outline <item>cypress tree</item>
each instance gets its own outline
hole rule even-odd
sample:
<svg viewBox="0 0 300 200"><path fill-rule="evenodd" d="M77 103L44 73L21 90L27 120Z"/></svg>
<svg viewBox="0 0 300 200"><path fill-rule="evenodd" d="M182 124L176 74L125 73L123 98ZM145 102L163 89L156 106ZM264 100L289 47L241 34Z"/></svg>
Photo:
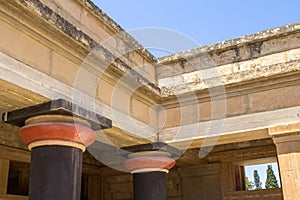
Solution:
<svg viewBox="0 0 300 200"><path fill-rule="evenodd" d="M245 186L246 190L251 190L254 188L254 184L251 180L250 182L248 177L245 177Z"/></svg>
<svg viewBox="0 0 300 200"><path fill-rule="evenodd" d="M265 187L268 188L279 188L277 180L271 165L268 165L266 172L267 172L267 178L265 183Z"/></svg>
<svg viewBox="0 0 300 200"><path fill-rule="evenodd" d="M261 187L262 183L260 181L260 177L257 170L254 170L253 177L254 175L254 179L255 189L262 189L262 185Z"/></svg>

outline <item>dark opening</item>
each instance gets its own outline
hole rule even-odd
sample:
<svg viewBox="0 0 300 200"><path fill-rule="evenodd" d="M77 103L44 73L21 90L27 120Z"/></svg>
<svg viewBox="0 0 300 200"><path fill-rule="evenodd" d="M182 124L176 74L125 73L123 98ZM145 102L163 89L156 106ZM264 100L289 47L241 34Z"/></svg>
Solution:
<svg viewBox="0 0 300 200"><path fill-rule="evenodd" d="M28 196L29 186L29 172L30 170L29 165L28 163L24 163L12 161L10 163L8 181L7 190L7 194L17 195Z"/></svg>

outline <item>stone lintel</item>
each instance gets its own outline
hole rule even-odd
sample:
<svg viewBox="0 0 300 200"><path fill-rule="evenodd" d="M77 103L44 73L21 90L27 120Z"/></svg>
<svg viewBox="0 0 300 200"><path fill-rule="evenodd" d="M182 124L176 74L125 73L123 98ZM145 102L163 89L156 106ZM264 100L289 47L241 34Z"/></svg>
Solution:
<svg viewBox="0 0 300 200"><path fill-rule="evenodd" d="M110 128L112 127L112 121L109 119L84 108L64 99L55 100L40 104L20 109L4 113L2 117L3 121L10 124L21 127L25 125L25 121L30 118L37 116L46 115L60 115L71 116L83 119L89 122L91 126L91 129L96 130Z"/></svg>
<svg viewBox="0 0 300 200"><path fill-rule="evenodd" d="M280 143L295 141L300 141L300 122L296 122L298 123L286 124L273 127L270 127L268 131L269 131L269 135L272 137L275 144Z"/></svg>
<svg viewBox="0 0 300 200"><path fill-rule="evenodd" d="M128 152L133 153L148 151L161 151L170 153L172 156L176 157L180 157L183 153L183 152L165 143L161 142L155 142L153 143L143 144L126 147L123 147L122 149ZM126 156L128 155L123 155Z"/></svg>
<svg viewBox="0 0 300 200"><path fill-rule="evenodd" d="M272 136L274 142L277 148L277 153L278 155L285 154L300 152L300 145L299 147L300 141L300 122L297 123L287 124L269 128L269 135Z"/></svg>
<svg viewBox="0 0 300 200"><path fill-rule="evenodd" d="M273 127L270 127L269 130L269 135L274 137L281 136L289 135L294 134L299 134L300 132L300 122L296 122L298 123L293 123L289 124L281 125Z"/></svg>

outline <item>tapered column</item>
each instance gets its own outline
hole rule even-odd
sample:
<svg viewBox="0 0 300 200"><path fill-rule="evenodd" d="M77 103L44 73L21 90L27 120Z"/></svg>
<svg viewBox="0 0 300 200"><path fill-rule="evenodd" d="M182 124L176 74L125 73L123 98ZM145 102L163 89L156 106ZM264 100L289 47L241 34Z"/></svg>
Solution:
<svg viewBox="0 0 300 200"><path fill-rule="evenodd" d="M134 196L134 200L167 200L167 185L166 187L167 174L171 168L175 165L175 160L171 157L171 153L162 150L154 149L132 153L128 155L128 159L125 163L125 167L130 170L133 175Z"/></svg>
<svg viewBox="0 0 300 200"><path fill-rule="evenodd" d="M300 189L299 191L300 185L300 122L295 124L291 124L279 126L269 129L269 132L272 137L277 149L277 151L281 181L284 199L289 200L299 199L300 195Z"/></svg>
<svg viewBox="0 0 300 200"><path fill-rule="evenodd" d="M55 115L45 115L31 118L26 121L26 125L20 129L20 139L28 146L31 151L31 161L29 195L29 200L46 200L50 199L61 200L79 200L80 197L82 162L82 154L86 147L93 143L95 140L95 134L93 130L89 128L89 124L84 120L74 118L69 116Z"/></svg>
<svg viewBox="0 0 300 200"><path fill-rule="evenodd" d="M134 199L137 200L155 200L153 199L162 200L166 200L167 198L166 176L166 172L153 171L151 172L135 173L133 174L134 188Z"/></svg>

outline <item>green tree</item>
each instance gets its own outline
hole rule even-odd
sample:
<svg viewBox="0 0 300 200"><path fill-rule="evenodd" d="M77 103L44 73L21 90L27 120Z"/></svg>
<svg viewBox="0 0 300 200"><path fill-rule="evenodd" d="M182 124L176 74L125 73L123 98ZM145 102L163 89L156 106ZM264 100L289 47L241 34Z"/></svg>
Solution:
<svg viewBox="0 0 300 200"><path fill-rule="evenodd" d="M254 184L251 180L250 182L248 177L245 177L245 184L246 190L253 190L254 188Z"/></svg>
<svg viewBox="0 0 300 200"><path fill-rule="evenodd" d="M265 183L265 187L268 188L279 188L278 182L274 173L273 168L272 170L272 165L268 165L266 172L267 172L267 178Z"/></svg>
<svg viewBox="0 0 300 200"><path fill-rule="evenodd" d="M262 189L262 185L261 187L262 183L260 181L260 177L257 170L254 170L253 177L254 175L254 179L255 189Z"/></svg>

